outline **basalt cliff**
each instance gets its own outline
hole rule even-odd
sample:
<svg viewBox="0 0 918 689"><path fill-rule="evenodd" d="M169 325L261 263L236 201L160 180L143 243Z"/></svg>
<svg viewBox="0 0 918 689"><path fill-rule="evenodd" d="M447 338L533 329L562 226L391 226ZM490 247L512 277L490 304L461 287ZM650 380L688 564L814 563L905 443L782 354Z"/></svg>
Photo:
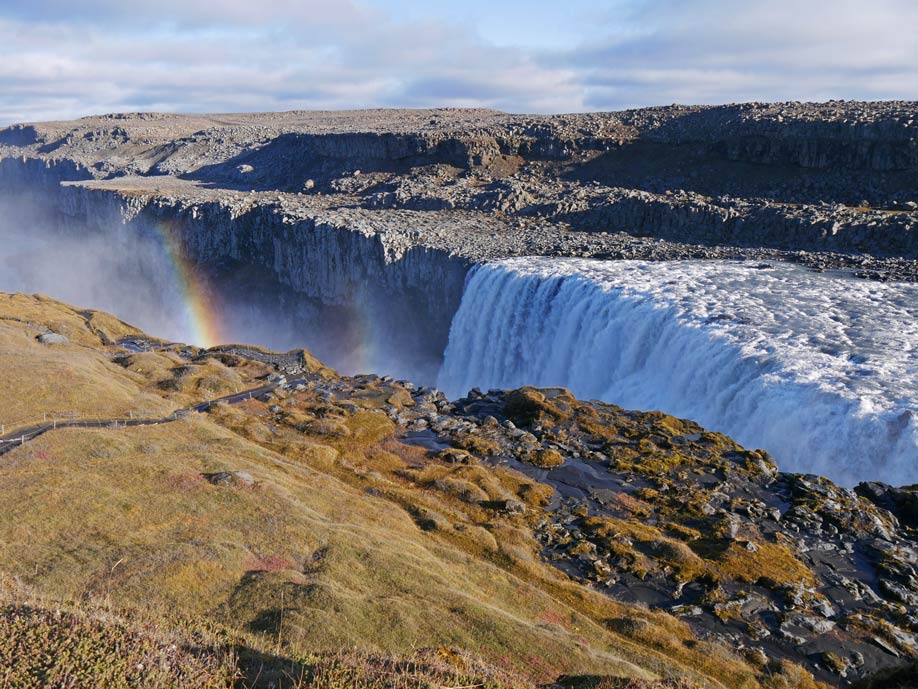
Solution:
<svg viewBox="0 0 918 689"><path fill-rule="evenodd" d="M267 294L282 316L354 329L355 313L374 313L382 301L393 316L373 328L381 350L392 345L413 353L412 370L386 359L370 362L378 369L432 380L469 267L484 260L519 255L657 259L690 258L741 258L795 261L819 270L842 268L870 278L916 280L918 273L918 147L915 103L828 102L661 108L570 116L526 116L479 110L410 110L221 115L124 114L85 118L79 121L17 125L0 130L0 193L6 217L36 217L72 233L123 228L142 234L164 221L171 225L190 259L215 275L223 290ZM316 337L309 345L323 358L346 368L353 352L342 351L339 338Z"/></svg>
<svg viewBox="0 0 918 689"><path fill-rule="evenodd" d="M911 687L918 657L918 527L915 488L887 486L883 474L850 486L786 469L771 456L688 419L581 399L562 389L471 390L452 400L434 387L470 271L489 260L523 256L648 260L736 259L761 268L780 261L869 281L918 282L918 103L829 102L657 108L611 113L530 117L483 110L411 110L212 115L122 114L0 128L0 231L14 264L44 250L20 240L41 233L38 244L71 248L91 240L108 262L90 264L117 284L168 304L175 283L197 275L208 287L204 302L232 337L291 351L283 355L249 345L202 346L43 296L0 294L0 684L73 686L72 677L113 686L622 687ZM915 418L903 411L888 432L908 430ZM58 260L44 284L71 277ZM154 268L164 245L171 270Z"/></svg>

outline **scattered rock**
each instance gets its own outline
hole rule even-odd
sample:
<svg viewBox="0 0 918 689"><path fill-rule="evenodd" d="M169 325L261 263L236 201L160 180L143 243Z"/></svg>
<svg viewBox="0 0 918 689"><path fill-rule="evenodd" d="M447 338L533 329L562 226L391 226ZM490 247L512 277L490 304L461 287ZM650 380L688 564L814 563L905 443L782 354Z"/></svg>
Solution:
<svg viewBox="0 0 918 689"><path fill-rule="evenodd" d="M248 472L242 471L235 471L231 472L221 472L202 474L211 484L222 486L234 486L246 488L252 488L255 484L255 480Z"/></svg>
<svg viewBox="0 0 918 689"><path fill-rule="evenodd" d="M57 345L66 344L70 341L68 338L58 333L48 332L39 335L37 339L40 343L50 345Z"/></svg>

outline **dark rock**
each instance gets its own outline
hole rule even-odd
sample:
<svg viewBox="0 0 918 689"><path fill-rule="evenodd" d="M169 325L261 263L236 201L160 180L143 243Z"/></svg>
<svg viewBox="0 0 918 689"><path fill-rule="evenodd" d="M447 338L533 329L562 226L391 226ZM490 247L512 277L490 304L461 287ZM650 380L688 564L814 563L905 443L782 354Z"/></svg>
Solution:
<svg viewBox="0 0 918 689"><path fill-rule="evenodd" d="M878 506L892 513L900 523L911 528L918 529L918 486L912 486L897 488L878 482L864 482L855 487L855 492L871 501Z"/></svg>
<svg viewBox="0 0 918 689"><path fill-rule="evenodd" d="M234 486L250 488L256 484L253 478L248 472L240 471L234 471L232 472L220 472L205 474L202 475L210 482L215 485L226 486Z"/></svg>

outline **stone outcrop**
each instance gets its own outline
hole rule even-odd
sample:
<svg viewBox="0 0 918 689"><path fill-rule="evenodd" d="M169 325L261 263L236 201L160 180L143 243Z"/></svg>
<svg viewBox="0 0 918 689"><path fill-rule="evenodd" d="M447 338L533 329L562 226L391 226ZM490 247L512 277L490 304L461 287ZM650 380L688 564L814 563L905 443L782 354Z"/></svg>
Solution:
<svg viewBox="0 0 918 689"><path fill-rule="evenodd" d="M456 478L440 480L428 487L489 510L496 519L515 519L531 528L542 549L542 556L571 577L617 599L666 611L685 621L702 637L722 643L763 668L782 658L801 664L824 681L841 686L918 659L918 580L914 574L918 548L914 525L906 520L914 491L872 483L851 491L818 476L780 472L766 451L745 449L727 437L690 421L655 412L628 411L611 404L580 401L564 389L474 390L465 398L451 402L441 391L386 377L366 375L351 377L311 378L301 387L329 416L353 413L364 401L372 398L397 426L400 442L414 447L420 463L411 471L400 470L393 480L419 481L426 467L447 465L472 477L480 467L521 472L538 485L539 500L493 499ZM420 527L435 531L449 527L434 514L417 515ZM613 631L634 633L627 618L608 620ZM282 401L273 410L278 424L290 423Z"/></svg>

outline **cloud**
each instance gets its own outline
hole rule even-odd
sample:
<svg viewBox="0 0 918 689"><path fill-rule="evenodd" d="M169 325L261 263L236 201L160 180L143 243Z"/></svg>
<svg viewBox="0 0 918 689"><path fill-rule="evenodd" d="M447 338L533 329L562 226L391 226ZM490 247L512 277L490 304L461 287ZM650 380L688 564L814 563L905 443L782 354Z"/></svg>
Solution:
<svg viewBox="0 0 918 689"><path fill-rule="evenodd" d="M634 11L629 18L635 30L631 35L581 46L553 61L578 71L589 108L608 108L679 102L711 103L750 100L822 100L834 98L913 99L918 91L918 45L911 29L918 23L918 5L910 0L877 0L868 6L855 0L748 0L742 4L717 0L699 0L690 3L673 0L652 0Z"/></svg>
<svg viewBox="0 0 918 689"><path fill-rule="evenodd" d="M61 118L123 110L219 111L396 106L479 106L515 111L550 112L616 108L675 102L712 103L754 99L913 98L918 91L918 44L910 34L918 19L918 6L911 0L874 0L868 9L853 0L748 0L742 4L723 0L573 0L576 10L562 23L557 7L509 0L498 9L488 10L487 3L471 2L481 20L472 23L431 3L405 10L406 0L345 0L333 3L315 0L215 0L207 4L178 0L89 0L81 3L35 0L29 3L4 3L0 10L0 122ZM544 26L538 35L514 40L513 13L526 12L524 27ZM549 40L553 21L561 36L579 36L579 40Z"/></svg>
<svg viewBox="0 0 918 689"><path fill-rule="evenodd" d="M281 23L308 24L313 26L348 25L370 21L377 17L376 11L360 7L349 0L337 0L330 2L323 0L269 0L261 2L246 0L210 0L206 2L190 2L186 0L87 0L77 3L66 0L31 0L27 3L16 3L2 9L5 16L31 22L46 22L51 17L54 21L70 24L116 26L124 28L162 24L190 28L198 26L261 26Z"/></svg>

